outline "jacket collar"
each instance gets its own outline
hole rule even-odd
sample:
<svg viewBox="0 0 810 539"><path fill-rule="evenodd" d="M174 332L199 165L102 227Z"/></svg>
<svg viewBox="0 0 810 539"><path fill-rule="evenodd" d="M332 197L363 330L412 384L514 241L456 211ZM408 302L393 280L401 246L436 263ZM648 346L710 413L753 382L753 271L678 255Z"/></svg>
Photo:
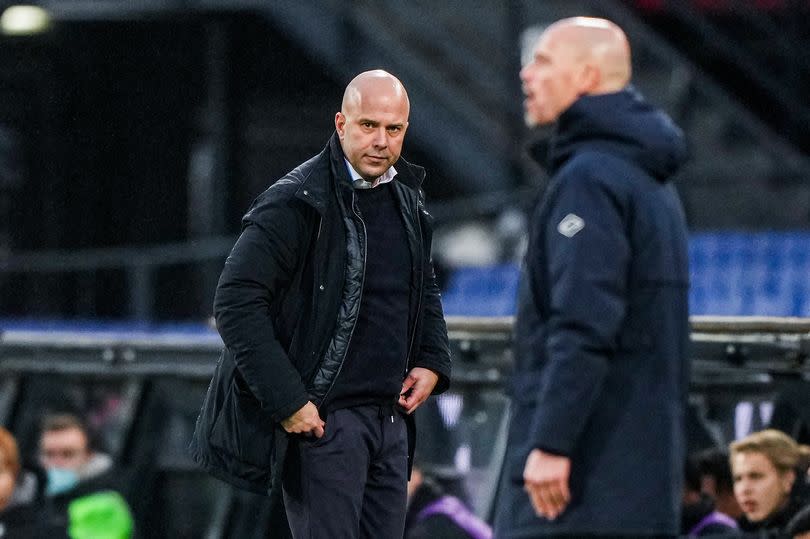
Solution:
<svg viewBox="0 0 810 539"><path fill-rule="evenodd" d="M296 191L296 197L304 201L315 208L319 213L323 213L329 202L331 194L337 189L350 191L352 188L351 179L344 161L345 158L336 131L330 138L323 151L312 159L312 166L307 168ZM410 163L401 157L396 163L397 174L395 180L412 189L419 190L426 174L424 168Z"/></svg>
<svg viewBox="0 0 810 539"><path fill-rule="evenodd" d="M603 151L623 158L641 167L646 173L662 182L668 181L680 168L686 160L687 152L682 132L663 111L653 106L631 85L620 91L606 94L582 96L560 115L548 153L548 163L550 171L554 175L575 153L586 150Z"/></svg>

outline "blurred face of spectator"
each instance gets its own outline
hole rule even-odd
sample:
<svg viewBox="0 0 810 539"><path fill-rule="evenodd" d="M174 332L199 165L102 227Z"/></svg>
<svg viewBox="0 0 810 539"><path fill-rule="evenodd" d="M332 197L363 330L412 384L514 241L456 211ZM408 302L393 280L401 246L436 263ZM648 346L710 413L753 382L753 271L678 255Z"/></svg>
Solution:
<svg viewBox="0 0 810 539"><path fill-rule="evenodd" d="M571 38L566 32L551 28L541 36L534 50L532 60L523 67L520 73L520 77L525 98L524 105L527 120L534 125L547 125L555 122L564 111L568 109L581 94L580 88L583 68L578 48L571 42Z"/></svg>
<svg viewBox="0 0 810 539"><path fill-rule="evenodd" d="M79 428L72 427L63 429L43 432L40 443L40 458L42 466L46 469L58 468L62 469L79 470L90 458L87 435Z"/></svg>
<svg viewBox="0 0 810 539"><path fill-rule="evenodd" d="M8 504L14 490L16 481L15 474L8 457L2 449L0 449L0 511L4 510Z"/></svg>
<svg viewBox="0 0 810 539"><path fill-rule="evenodd" d="M734 494L747 519L752 522L758 522L767 518L785 506L788 500L795 476L793 472L780 473L771 461L763 453L750 451L733 454L732 463L732 470L734 482Z"/></svg>
<svg viewBox="0 0 810 539"><path fill-rule="evenodd" d="M349 87L341 112L336 113L335 125L345 157L356 171L367 181L372 181L382 175L399 159L408 123L409 105L407 95L399 83L390 77L368 77Z"/></svg>

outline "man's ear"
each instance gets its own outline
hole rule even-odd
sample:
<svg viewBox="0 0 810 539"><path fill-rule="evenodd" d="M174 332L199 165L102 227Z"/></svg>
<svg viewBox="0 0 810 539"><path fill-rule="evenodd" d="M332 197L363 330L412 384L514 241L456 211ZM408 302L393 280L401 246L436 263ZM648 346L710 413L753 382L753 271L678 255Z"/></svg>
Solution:
<svg viewBox="0 0 810 539"><path fill-rule="evenodd" d="M337 132L340 139L344 139L345 131L346 118L341 112L337 112L335 116L335 127Z"/></svg>
<svg viewBox="0 0 810 539"><path fill-rule="evenodd" d="M782 482L783 489L786 493L790 493L792 489L796 479L796 475L795 471L791 470L784 473L781 478Z"/></svg>
<svg viewBox="0 0 810 539"><path fill-rule="evenodd" d="M596 92L599 88L602 81L602 74L600 68L593 64L589 63L585 63L579 73L578 84L581 95L588 95Z"/></svg>

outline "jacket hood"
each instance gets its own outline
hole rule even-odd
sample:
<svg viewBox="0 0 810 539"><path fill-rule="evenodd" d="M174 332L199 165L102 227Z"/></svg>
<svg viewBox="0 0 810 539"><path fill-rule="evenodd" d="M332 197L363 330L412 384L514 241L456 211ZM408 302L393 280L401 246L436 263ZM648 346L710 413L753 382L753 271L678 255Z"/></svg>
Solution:
<svg viewBox="0 0 810 539"><path fill-rule="evenodd" d="M623 90L615 93L581 97L560 116L548 153L548 162L552 175L575 153L585 150L604 150L623 157L643 168L646 172L661 182L665 182L674 175L686 160L686 145L682 132L665 113L649 104L631 85Z"/></svg>

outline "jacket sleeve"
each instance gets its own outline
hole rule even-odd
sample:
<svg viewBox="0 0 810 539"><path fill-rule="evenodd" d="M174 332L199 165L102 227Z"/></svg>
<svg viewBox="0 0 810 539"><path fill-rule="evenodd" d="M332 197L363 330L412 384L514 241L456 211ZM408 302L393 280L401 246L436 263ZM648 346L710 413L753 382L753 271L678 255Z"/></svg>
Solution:
<svg viewBox="0 0 810 539"><path fill-rule="evenodd" d="M277 304L291 281L308 245L306 224L302 208L289 201L275 200L265 195L266 200L256 203L244 219L242 232L226 261L215 292L214 311L218 330L248 388L274 421L278 422L290 416L309 400L301 376L292 364L275 333L272 314L277 311Z"/></svg>
<svg viewBox="0 0 810 539"><path fill-rule="evenodd" d="M630 258L629 240L626 234L624 202L611 185L592 176L589 170L562 169L564 175L552 197L544 237L537 239L545 242L549 290L539 292L550 294L550 311L547 327L546 350L547 358L535 414L529 433L535 447L561 455L570 455L591 414L600 393L626 312L627 277Z"/></svg>
<svg viewBox="0 0 810 539"><path fill-rule="evenodd" d="M425 288L422 308L423 312L423 322L420 349L412 366L428 368L440 376L432 394L439 394L449 389L451 369L451 359L446 324L443 313L440 294L433 267L432 260L428 260L425 270Z"/></svg>

